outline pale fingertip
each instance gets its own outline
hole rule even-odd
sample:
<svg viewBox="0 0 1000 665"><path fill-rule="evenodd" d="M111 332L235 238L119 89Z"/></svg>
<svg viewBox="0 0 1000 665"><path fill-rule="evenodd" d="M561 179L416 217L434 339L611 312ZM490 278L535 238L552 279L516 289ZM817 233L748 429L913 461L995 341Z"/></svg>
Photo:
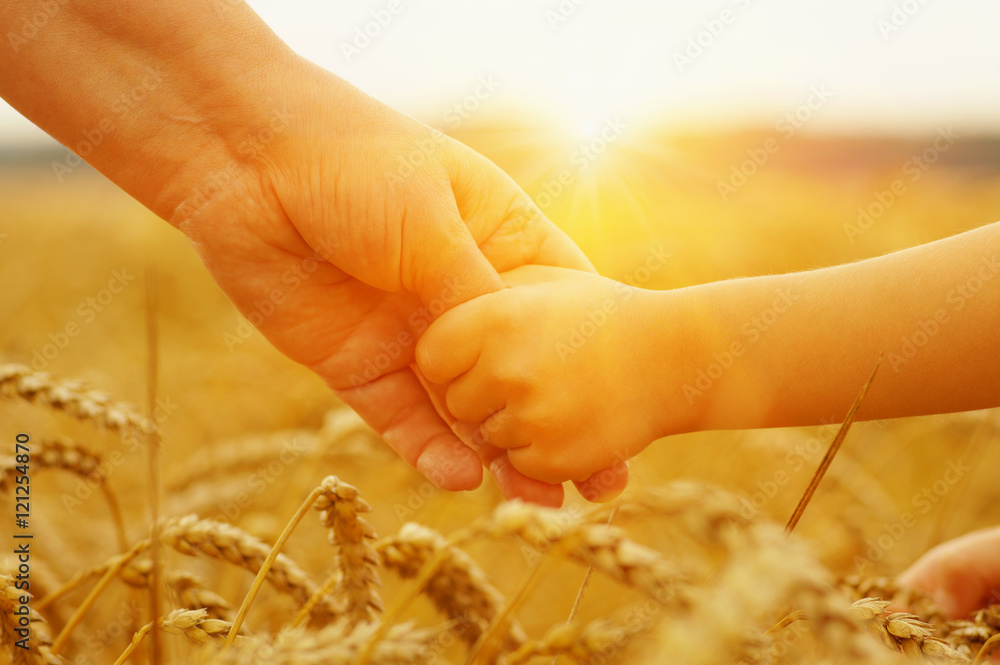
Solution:
<svg viewBox="0 0 1000 665"><path fill-rule="evenodd" d="M558 508L562 506L565 496L564 487L560 484L551 484L523 476L511 463L507 455L501 455L490 462L489 469L499 489L506 500L518 499L545 507Z"/></svg>
<svg viewBox="0 0 1000 665"><path fill-rule="evenodd" d="M430 448L424 451L417 460L415 467L423 476L440 488L449 491L469 491L477 489L483 482L483 468L480 460L476 453L462 444L461 451L454 451L448 452L434 448Z"/></svg>

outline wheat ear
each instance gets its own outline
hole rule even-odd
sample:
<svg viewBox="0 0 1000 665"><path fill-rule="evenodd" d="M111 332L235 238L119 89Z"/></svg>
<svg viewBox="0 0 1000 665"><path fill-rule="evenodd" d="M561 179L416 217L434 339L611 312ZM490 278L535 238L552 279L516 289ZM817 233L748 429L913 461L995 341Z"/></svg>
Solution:
<svg viewBox="0 0 1000 665"><path fill-rule="evenodd" d="M188 465L181 469L175 469L176 473L170 480L168 490L172 495L190 486L205 483L217 483L220 477L254 470L276 458L288 449L301 462L318 459L371 458L384 453L377 435L357 414L348 408L342 407L329 411L321 429L295 429L255 434L211 443L202 450L203 464Z"/></svg>
<svg viewBox="0 0 1000 665"><path fill-rule="evenodd" d="M499 661L500 665L521 665L536 657L559 657L566 656L580 662L586 663L591 661L606 662L605 658L598 659L593 657L623 649L631 638L648 630L653 624L653 616L649 615L640 621L620 619L599 619L588 622L571 621L553 627L540 639L528 641L515 651L502 657ZM638 609L628 612L631 614L642 611Z"/></svg>
<svg viewBox="0 0 1000 665"><path fill-rule="evenodd" d="M180 607L206 609L209 618L232 622L233 611L229 603L215 592L208 588L201 579L185 571L169 571L165 577L166 585L173 594ZM121 571L120 576L123 581L138 589L146 589L150 587L153 562L149 559L140 559L132 562Z"/></svg>
<svg viewBox="0 0 1000 665"><path fill-rule="evenodd" d="M120 551L125 551L128 547L124 524L117 496L100 470L103 459L100 455L69 439L44 439L32 444L32 464L34 469L60 469L74 474L81 478L97 482L104 496L115 527ZM15 457L0 458L0 493L8 491L18 474Z"/></svg>
<svg viewBox="0 0 1000 665"><path fill-rule="evenodd" d="M52 639L48 624L40 614L24 601L30 601L32 595L27 591L16 588L17 581L12 575L0 574L0 633L3 643L7 646L13 665L67 665L67 661L52 651ZM22 607L28 611L26 615L19 614ZM22 643L28 648L21 648ZM25 624L21 623L23 616Z"/></svg>
<svg viewBox="0 0 1000 665"><path fill-rule="evenodd" d="M199 519L195 514L164 521L161 533L162 542L183 554L191 556L201 555L227 562L256 574L261 570L272 549L265 543L236 527L222 522ZM278 590L292 597L297 604L304 604L317 589L316 585L300 567L284 554L278 554L266 574L266 579ZM337 608L327 601L315 606L313 616L322 621L330 621L338 612Z"/></svg>
<svg viewBox="0 0 1000 665"><path fill-rule="evenodd" d="M467 553L451 544L439 533L419 524L407 523L394 535L378 543L377 548L384 566L395 571L405 579L413 579L428 561L440 556L441 562L422 590L442 613L455 622L461 633L461 637L471 648L502 609L504 602L503 595L489 582L485 573ZM504 644L505 649L515 649L526 640L525 631L511 618Z"/></svg>
<svg viewBox="0 0 1000 665"><path fill-rule="evenodd" d="M976 611L969 620L959 620L947 622L944 626L943 632L946 640L955 647L958 652L970 658L983 658L987 643L994 639L994 645L1000 632L1000 605L992 605L984 609Z"/></svg>
<svg viewBox="0 0 1000 665"><path fill-rule="evenodd" d="M943 613L929 595L918 590L900 587L894 580L885 577L865 578L855 575L843 577L838 584L848 593L852 601L867 598L877 598L890 601L908 608L915 614L933 625L941 625L945 624Z"/></svg>
<svg viewBox="0 0 1000 665"><path fill-rule="evenodd" d="M375 620L384 609L378 589L381 585L377 569L379 558L374 545L378 538L374 529L361 515L371 511L371 507L361 497L357 488L341 481L336 476L329 476L320 485L321 493L314 503L314 509L321 511L322 522L330 531L330 541L336 551L337 566L340 572L339 591L347 600L347 614L352 622L365 622Z"/></svg>
<svg viewBox="0 0 1000 665"><path fill-rule="evenodd" d="M149 433L156 430L156 426L150 419L142 417L136 408L130 404L114 401L107 393L91 389L83 382L78 380L54 379L47 373L35 371L23 365L7 364L0 366L0 398L21 400L67 414L79 420L92 422L121 436L135 436L141 433Z"/></svg>
<svg viewBox="0 0 1000 665"><path fill-rule="evenodd" d="M911 657L927 656L948 662L967 663L969 659L961 655L945 641L934 637L929 625L914 615L902 612L886 613L886 609L892 602L874 598L864 598L851 604L850 612L856 619L864 624L888 646Z"/></svg>
<svg viewBox="0 0 1000 665"><path fill-rule="evenodd" d="M656 598L663 603L671 602L682 579L675 569L655 551L627 539L620 529L604 524L592 524L581 515L527 504L516 500L497 506L491 516L477 520L471 526L458 530L449 541L456 546L477 538L507 538L517 535L539 554L553 548L562 556L594 568L625 584ZM447 549L441 548L423 564L386 612L381 625L374 630L371 642L360 655L358 665L364 665L372 656L372 650L395 620L433 577L448 556Z"/></svg>
<svg viewBox="0 0 1000 665"><path fill-rule="evenodd" d="M544 552L558 544L556 551L570 559L592 567L629 586L655 597L670 596L681 579L677 570L657 552L628 539L621 529L607 524L596 524L586 521L582 516L562 511L530 505L519 501L512 501L499 506L491 516L474 524L473 531L476 535L497 538L518 537L539 552Z"/></svg>
<svg viewBox="0 0 1000 665"><path fill-rule="evenodd" d="M163 632L183 636L193 643L200 645L208 643L215 639L223 639L231 627L228 622L211 618L205 609L190 610L186 609L177 609L162 617L156 623L157 627ZM123 665L129 658L147 634L153 630L154 623L151 622L139 630L133 637L129 645L116 661L114 665Z"/></svg>

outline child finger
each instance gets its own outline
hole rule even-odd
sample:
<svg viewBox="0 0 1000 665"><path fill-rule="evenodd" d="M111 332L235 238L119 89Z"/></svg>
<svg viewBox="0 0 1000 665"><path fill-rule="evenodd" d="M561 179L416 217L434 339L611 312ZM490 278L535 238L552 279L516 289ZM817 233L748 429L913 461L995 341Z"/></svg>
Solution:
<svg viewBox="0 0 1000 665"><path fill-rule="evenodd" d="M627 460L595 473L583 481L573 481L579 492L587 501L601 503L611 501L619 496L626 488L629 481L629 466Z"/></svg>
<svg viewBox="0 0 1000 665"><path fill-rule="evenodd" d="M475 365L482 351L483 339L490 323L489 300L491 296L487 295L454 308L441 315L426 331L418 341L415 351L416 364L424 376L433 383L446 383L465 373Z"/></svg>
<svg viewBox="0 0 1000 665"><path fill-rule="evenodd" d="M506 406L506 400L498 385L486 373L476 366L452 382L447 390L446 401L448 409L458 420L468 423L481 423Z"/></svg>
<svg viewBox="0 0 1000 665"><path fill-rule="evenodd" d="M556 484L571 480L575 477L587 476L586 471L582 473L564 460L560 461L556 456L536 445L522 445L508 448L508 457L513 467L526 476L548 483ZM503 448L503 443L493 443ZM507 443L517 443L508 439Z"/></svg>

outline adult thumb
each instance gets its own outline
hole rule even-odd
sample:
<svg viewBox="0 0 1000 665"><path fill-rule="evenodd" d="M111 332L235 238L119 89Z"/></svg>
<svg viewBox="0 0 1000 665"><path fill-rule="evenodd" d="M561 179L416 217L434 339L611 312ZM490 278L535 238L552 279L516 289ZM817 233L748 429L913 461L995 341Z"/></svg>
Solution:
<svg viewBox="0 0 1000 665"><path fill-rule="evenodd" d="M445 311L474 298L504 289L505 285L497 272L478 247L471 233L456 211L453 218L444 224L425 226L434 236L425 235L417 241L411 254L401 267L404 271L409 267L410 278L404 273L403 282L409 290L417 294L425 307L435 318Z"/></svg>

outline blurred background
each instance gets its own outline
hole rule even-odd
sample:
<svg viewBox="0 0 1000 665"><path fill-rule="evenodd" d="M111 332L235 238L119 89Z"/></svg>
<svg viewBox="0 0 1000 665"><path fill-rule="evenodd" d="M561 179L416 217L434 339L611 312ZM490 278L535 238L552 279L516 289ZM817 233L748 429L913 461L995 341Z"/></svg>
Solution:
<svg viewBox="0 0 1000 665"><path fill-rule="evenodd" d="M660 290L745 275L807 269L875 256L993 222L1000 216L1000 3L974 0L844 0L834 3L781 0L670 1L588 0L392 0L321 3L310 0L249 0L251 4L293 48L371 94L471 145L511 174L550 218L576 240L605 276ZM336 401L315 377L276 354L256 333L243 337L244 322L206 274L182 237L86 166L57 178L51 164L67 151L8 107L0 109L0 359L91 382L139 404L146 394L145 269L154 263L159 270L160 397L173 405L164 421L166 487L183 483L218 441L295 427L318 428ZM933 543L1000 520L998 416L990 412L857 425L800 526L823 560L842 573L895 574ZM832 430L703 433L678 437L649 448L633 465L637 484L659 484L680 476L705 479L759 498L759 512L786 520L832 435ZM329 472L359 486L377 509L372 521L384 533L409 518L448 530L500 500L490 482L473 494L454 496L432 490L392 454L376 454L358 461L280 473L258 487L244 474L233 481L252 498L236 521L263 537L274 537L304 493ZM32 409L0 404L5 430L70 431L76 426ZM129 459L133 473L115 473L115 487L135 494L133 535L143 533L143 463ZM52 529L69 519L58 497L73 489L72 481L42 478L50 492ZM225 517L228 497L211 495L167 507ZM60 560L62 578L96 556L82 551ZM973 467L954 484L941 484L950 462ZM477 551L486 568L509 565L502 552ZM644 268L653 251L669 252L670 260L653 272ZM93 505L95 538L110 534L98 505ZM552 595L555 611L569 610L573 592ZM892 529L906 511L920 517L913 528ZM107 436L92 440L95 447L115 445ZM71 323L80 329L71 339L62 334Z"/></svg>

